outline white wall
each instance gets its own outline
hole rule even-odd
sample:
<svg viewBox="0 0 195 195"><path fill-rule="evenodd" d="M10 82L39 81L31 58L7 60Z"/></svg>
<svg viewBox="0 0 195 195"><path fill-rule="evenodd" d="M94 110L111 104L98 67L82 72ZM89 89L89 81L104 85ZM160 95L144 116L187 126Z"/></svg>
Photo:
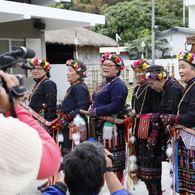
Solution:
<svg viewBox="0 0 195 195"><path fill-rule="evenodd" d="M188 19L189 17L188 21L189 19L189 28L195 28L195 24L194 20L195 16L195 2L194 0L194 5L190 6L189 5L188 11L189 9L189 14Z"/></svg>
<svg viewBox="0 0 195 195"><path fill-rule="evenodd" d="M65 95L68 88L69 88L70 84L67 80L67 74L66 76L67 69L66 65L62 64L52 64L51 67L52 65L51 72L51 80L52 80L56 83L57 87L57 98L60 103L64 98L64 94Z"/></svg>
<svg viewBox="0 0 195 195"><path fill-rule="evenodd" d="M195 28L195 24L194 20L195 16L195 1L193 0L184 0L185 7L186 6L188 6L188 14L189 26L187 27L191 28Z"/></svg>
<svg viewBox="0 0 195 195"><path fill-rule="evenodd" d="M186 6L195 5L195 1L193 0L184 0L184 3Z"/></svg>
<svg viewBox="0 0 195 195"><path fill-rule="evenodd" d="M185 49L186 36L191 36L184 33L177 33L177 34L173 32L174 33L167 34L163 36L158 36L158 38L166 39L169 42L165 44L162 44L162 47L165 47L172 48L172 55L174 56L181 51L184 51ZM162 56L162 52L156 50L156 58L158 58ZM186 49L190 51L191 45L186 45ZM166 51L165 55L171 55L171 50L167 52ZM172 43L171 41L172 39Z"/></svg>

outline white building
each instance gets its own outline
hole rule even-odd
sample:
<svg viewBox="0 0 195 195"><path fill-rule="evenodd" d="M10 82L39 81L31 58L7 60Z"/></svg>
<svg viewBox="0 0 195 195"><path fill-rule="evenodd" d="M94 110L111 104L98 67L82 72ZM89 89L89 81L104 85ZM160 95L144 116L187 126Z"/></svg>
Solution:
<svg viewBox="0 0 195 195"><path fill-rule="evenodd" d="M193 0L184 0L185 7L186 6L188 6L188 12L189 18L188 16L189 20L189 28L195 28L195 24L194 20L195 16L195 1Z"/></svg>
<svg viewBox="0 0 195 195"><path fill-rule="evenodd" d="M61 29L78 27L82 27L89 26L97 24L105 24L105 16L73 11L48 7L46 6L53 3L56 1L48 0L21 0L9 1L1 0L0 3L0 53L6 52L10 50L10 46L15 45L21 45L29 47L35 50L37 56L44 58L46 57L44 35L44 31Z"/></svg>
<svg viewBox="0 0 195 195"><path fill-rule="evenodd" d="M37 55L35 57L46 59L45 31L78 27L85 27L92 26L96 24L105 24L105 16L68 10L49 7L47 6L56 2L60 2L60 0L6 0L0 0L0 55L9 51L12 51L12 46L24 46L33 49ZM9 73L16 74L22 74L25 76L24 81L25 86L30 89L34 83L32 81L31 75L29 72L18 67L16 68L7 69ZM58 69L57 71L63 74L61 78L64 78L65 73ZM2 64L0 58L0 69ZM66 82L64 79L61 83Z"/></svg>
<svg viewBox="0 0 195 195"><path fill-rule="evenodd" d="M194 29L190 28L180 27L173 27L173 28L162 31L159 34L158 32L157 38L160 39L165 39L169 42L163 44L163 47L166 48L166 47L171 49L169 51L165 53L165 56L169 56L173 57L174 56L181 51L186 50L184 49L190 50L191 46L192 45L186 45L186 37L189 36L190 36L195 33L195 27ZM156 51L155 54L156 59L160 58L161 57L161 53L160 51Z"/></svg>

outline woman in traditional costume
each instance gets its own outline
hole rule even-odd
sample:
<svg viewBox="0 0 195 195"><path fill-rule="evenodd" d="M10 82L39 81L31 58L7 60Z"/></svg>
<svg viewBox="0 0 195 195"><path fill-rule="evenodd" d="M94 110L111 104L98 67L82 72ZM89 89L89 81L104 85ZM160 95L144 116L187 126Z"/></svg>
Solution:
<svg viewBox="0 0 195 195"><path fill-rule="evenodd" d="M162 94L160 105L159 104L160 113L153 113L150 118L153 123L158 122L161 124L161 120L160 115L165 114L176 114L177 112L177 108L183 92L183 88L185 88L173 77L169 76L169 74L167 70L162 66L158 65L153 65L149 67L148 67L142 75L143 78L146 79L150 87L156 91ZM170 148L171 146L171 140L168 132L167 131L166 127L165 125L166 145L166 149L167 147L166 153L169 159L171 156ZM172 170L170 170L170 176L172 176ZM171 160L170 158L170 163L172 163ZM171 186L173 186L172 183Z"/></svg>
<svg viewBox="0 0 195 195"><path fill-rule="evenodd" d="M47 121L49 122L54 121L57 117L56 111L57 95L57 87L56 85L53 81L49 79L50 77L50 72L51 66L49 62L43 59L37 58L36 59L32 59L29 63L33 68L31 71L35 84L29 96L29 107L33 110L38 114L35 118L39 123L54 139L56 142L56 137L57 133L55 123L50 126L45 125L44 120L40 120L41 117ZM43 190L45 186L52 185L57 179L57 172L53 177L49 178L47 182L42 185L38 186L37 188L42 191ZM31 114L34 116L32 113Z"/></svg>
<svg viewBox="0 0 195 195"><path fill-rule="evenodd" d="M56 112L57 94L57 87L55 83L51 80L49 79L50 77L50 71L51 67L50 63L45 60L38 58L30 60L29 64L34 68L31 70L32 76L35 82L35 84L29 96L29 106L37 113L42 117L48 121L52 121L57 118ZM48 130L51 136L53 133L50 128Z"/></svg>
<svg viewBox="0 0 195 195"><path fill-rule="evenodd" d="M195 141L194 137L195 133L194 129L195 125L195 54L184 51L177 54L177 58L179 61L179 74L183 82L186 83L186 86L181 99L178 105L178 111L176 115L168 114L170 115L165 115L161 116L162 122L167 126L171 126L170 132L173 137L174 141L174 157L173 155L174 163L174 187L177 192L182 195L195 194L195 149L194 145ZM173 124L177 124L174 127Z"/></svg>
<svg viewBox="0 0 195 195"><path fill-rule="evenodd" d="M134 71L137 84L133 92L132 103L132 108L135 115L134 123L132 129L130 140L130 175L135 183L136 182L132 176L137 173L137 171L131 168L135 168L137 166L132 166L134 163L138 165L138 177L145 183L149 195L162 195L161 176L162 171L162 167L161 162L166 159L165 150L165 137L164 133L160 131L161 127L158 123L150 123L150 114L159 112L159 106L161 99L161 94L157 92L150 87L145 79L141 75L145 70L151 63L146 59L140 59L142 60L135 61L131 66ZM136 154L136 159L132 157Z"/></svg>
<svg viewBox="0 0 195 195"><path fill-rule="evenodd" d="M80 128L80 137L76 138L79 143L80 139L82 141L87 140L87 119L85 115L78 112L82 109L86 111L89 107L90 101L90 96L89 91L87 86L84 82L84 78L85 78L87 73L86 70L86 65L82 62L79 60L76 60L70 59L66 61L66 65L68 70L67 73L67 81L70 82L70 86L67 91L62 102L61 107L61 111L64 115L62 119L65 123L64 122L63 134L64 140L61 147L62 153L63 156L70 152L71 150L74 146L73 140L74 138L72 137L73 133L77 133L79 132L74 132L74 127L72 122L78 114L84 121L84 124L82 124L84 128L81 130ZM74 121L77 122L79 121Z"/></svg>
<svg viewBox="0 0 195 195"><path fill-rule="evenodd" d="M114 165L113 170L121 181L123 177L123 171L125 168L125 129L124 124L117 124L113 121L108 121L108 118L115 120L117 118L123 119L122 111L124 108L125 103L128 92L128 89L123 81L119 77L122 70L125 68L123 60L115 54L108 53L104 53L100 61L102 68L102 74L105 79L97 88L92 95L93 103L90 110L86 113L90 116L92 121L95 125L95 140L102 143L114 156Z"/></svg>

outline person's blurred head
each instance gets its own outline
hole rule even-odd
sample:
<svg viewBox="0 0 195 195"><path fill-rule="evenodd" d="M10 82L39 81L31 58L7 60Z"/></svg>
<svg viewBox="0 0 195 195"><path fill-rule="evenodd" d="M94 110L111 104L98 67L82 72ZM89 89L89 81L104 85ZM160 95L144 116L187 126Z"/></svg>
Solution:
<svg viewBox="0 0 195 195"><path fill-rule="evenodd" d="M102 145L103 144L98 144L94 142L86 141L85 141L76 146L73 151L65 156L64 162L64 166L65 182L71 195L82 194L89 195L93 194L97 194L100 192L101 188L104 184L104 174L106 171L106 162L104 153L104 149Z"/></svg>
<svg viewBox="0 0 195 195"><path fill-rule="evenodd" d="M32 77L35 79L39 79L45 75L49 78L50 76L50 72L51 66L49 62L43 59L39 58L34 58L36 59L31 59L29 63L33 68L31 71L32 73Z"/></svg>
<svg viewBox="0 0 195 195"><path fill-rule="evenodd" d="M116 54L106 53L104 55L103 53L101 60L100 58L100 62L102 67L102 73L105 78L110 78L116 76L120 76L121 70L124 70L125 66L123 61L122 58L118 57Z"/></svg>
<svg viewBox="0 0 195 195"><path fill-rule="evenodd" d="M169 73L168 72L163 66L157 65L152 65L145 69L145 70L142 74L141 72L141 77L145 80L146 80L149 86L153 89L158 92L161 92L163 88Z"/></svg>
<svg viewBox="0 0 195 195"><path fill-rule="evenodd" d="M10 117L6 118L0 113L0 122L1 126L0 131L1 134L0 139L0 173L1 177L0 182L1 189L0 194L5 195L15 195L20 193L28 187L32 182L36 180L39 171L42 153L42 142L37 131L28 125L15 118Z"/></svg>
<svg viewBox="0 0 195 195"><path fill-rule="evenodd" d="M87 74L86 69L87 69L85 64L81 61L77 59L73 60L74 59L70 59L66 61L66 64L68 68L67 75L67 80L71 83L75 82L79 80L83 81L83 80L86 76Z"/></svg>
<svg viewBox="0 0 195 195"><path fill-rule="evenodd" d="M146 82L141 76L140 74L150 65L151 65L151 62L148 60L144 58L145 59L138 60L133 62L133 64L131 64L131 68L132 68L135 74L135 77L137 84L141 84Z"/></svg>
<svg viewBox="0 0 195 195"><path fill-rule="evenodd" d="M179 67L179 74L181 78L182 81L186 83L192 79L195 78L195 54L184 51L183 51L179 53L178 53L176 57L179 61L178 63Z"/></svg>

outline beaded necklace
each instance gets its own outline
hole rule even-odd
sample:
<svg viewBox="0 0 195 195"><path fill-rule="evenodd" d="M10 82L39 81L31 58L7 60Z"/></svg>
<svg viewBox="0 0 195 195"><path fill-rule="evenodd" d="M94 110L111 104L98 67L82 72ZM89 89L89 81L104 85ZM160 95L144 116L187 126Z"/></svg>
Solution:
<svg viewBox="0 0 195 195"><path fill-rule="evenodd" d="M142 115L142 112L145 100L146 100L146 96L148 88L148 84L147 84L144 90L145 91L144 96L140 110L138 113L138 114L135 115L134 121L134 125L132 129L132 135L135 135L135 131L137 123L137 118L138 118L141 113ZM135 108L135 99L136 99L134 96L134 103L133 107L132 112L136 113Z"/></svg>
<svg viewBox="0 0 195 195"><path fill-rule="evenodd" d="M140 84L137 90L134 95L136 98L136 99L140 99L139 98L143 93L146 89L148 85L146 85L144 89L143 89L139 95L138 94L139 91L141 87L141 86Z"/></svg>
<svg viewBox="0 0 195 195"><path fill-rule="evenodd" d="M48 78L46 75L44 76L43 77L39 82L35 84L31 91L31 94L29 96L29 105L32 99L32 97L35 92L38 88L41 83L46 79Z"/></svg>
<svg viewBox="0 0 195 195"><path fill-rule="evenodd" d="M119 77L116 77L113 79L105 85L104 86L105 81L103 81L100 85L94 92L96 94L97 94L105 88L109 86L111 83L117 79L119 79Z"/></svg>
<svg viewBox="0 0 195 195"><path fill-rule="evenodd" d="M141 114L143 109L144 103L146 99L146 96L148 88L148 83L145 88L142 90L145 91L144 96L141 107L139 112L139 116ZM136 97L134 99L134 103L133 107L134 107L133 109L135 110L135 105ZM142 91L141 95L143 93ZM140 95L139 96L140 98ZM137 99L138 99L138 98L137 97Z"/></svg>

